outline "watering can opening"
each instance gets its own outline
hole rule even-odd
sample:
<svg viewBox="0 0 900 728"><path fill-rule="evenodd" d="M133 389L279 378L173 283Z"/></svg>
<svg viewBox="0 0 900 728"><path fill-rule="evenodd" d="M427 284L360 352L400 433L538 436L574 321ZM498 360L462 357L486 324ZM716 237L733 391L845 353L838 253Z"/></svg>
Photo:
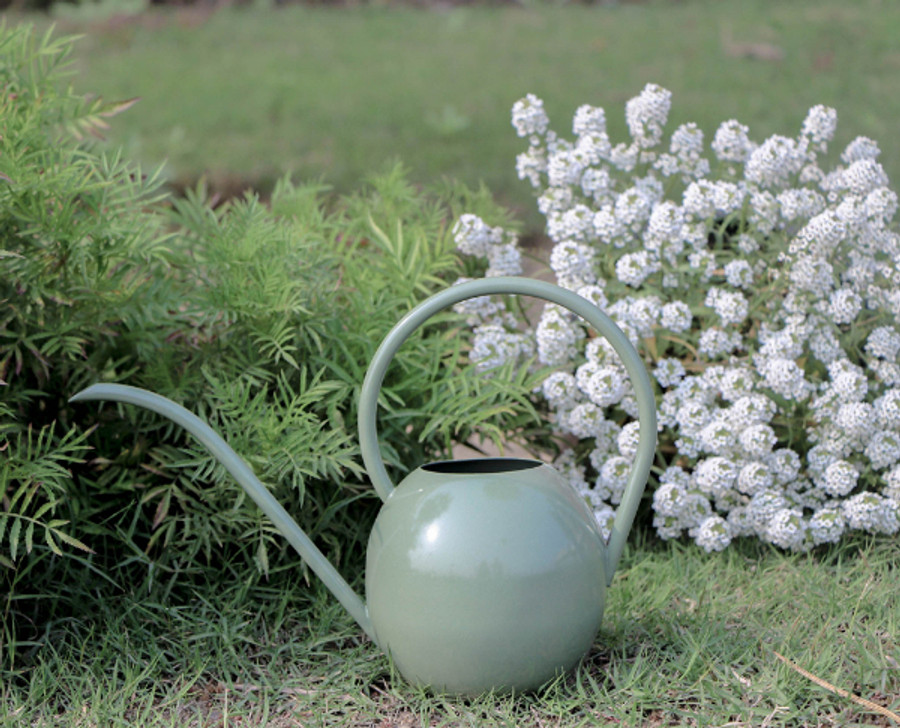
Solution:
<svg viewBox="0 0 900 728"><path fill-rule="evenodd" d="M543 464L541 461L516 458L495 457L497 458L482 458L441 461L435 462L422 466L422 470L436 473L465 475L470 474L492 474L526 470L539 467Z"/></svg>

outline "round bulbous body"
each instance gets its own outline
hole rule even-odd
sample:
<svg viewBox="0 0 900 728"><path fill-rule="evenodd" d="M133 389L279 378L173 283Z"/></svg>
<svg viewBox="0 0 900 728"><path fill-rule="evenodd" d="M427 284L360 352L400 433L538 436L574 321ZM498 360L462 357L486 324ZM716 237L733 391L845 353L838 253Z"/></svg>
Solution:
<svg viewBox="0 0 900 728"><path fill-rule="evenodd" d="M470 695L488 690L526 690L536 688L577 663L591 645L604 612L606 554L601 533L587 504L551 466L535 461L499 458L434 463L415 470L396 488L382 508L369 539L366 576L367 606L377 641L408 680L446 692Z"/></svg>

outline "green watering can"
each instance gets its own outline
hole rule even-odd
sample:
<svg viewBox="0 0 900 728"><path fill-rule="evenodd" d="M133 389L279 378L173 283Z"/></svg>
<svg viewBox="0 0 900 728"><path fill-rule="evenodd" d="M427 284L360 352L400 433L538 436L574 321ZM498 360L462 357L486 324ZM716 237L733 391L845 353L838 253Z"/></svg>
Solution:
<svg viewBox="0 0 900 728"><path fill-rule="evenodd" d="M389 333L374 356L361 389L358 419L363 462L383 504L370 536L367 554L365 604L235 452L201 420L172 401L148 391L116 384L95 384L72 397L72 401L112 400L143 406L173 420L197 437L236 479L376 644L390 656L405 679L438 691L473 695L489 690L530 690L573 667L591 646L603 614L606 588L618 563L653 462L657 433L654 396L649 377L636 350L612 320L588 300L550 283L515 277L496 277L461 283L434 295L408 313ZM503 457L436 462L419 467L394 488L381 459L376 429L377 402L383 377L395 352L410 334L434 313L466 299L489 294L525 294L556 303L580 315L610 341L631 377L638 404L640 443L607 544L585 500L550 466L539 461Z"/></svg>

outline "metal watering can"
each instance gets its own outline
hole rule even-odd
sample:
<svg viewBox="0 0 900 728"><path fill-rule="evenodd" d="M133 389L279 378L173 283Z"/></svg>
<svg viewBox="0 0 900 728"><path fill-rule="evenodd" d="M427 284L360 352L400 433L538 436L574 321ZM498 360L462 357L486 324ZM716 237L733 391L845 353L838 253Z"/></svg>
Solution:
<svg viewBox="0 0 900 728"><path fill-rule="evenodd" d="M649 475L656 444L655 400L649 377L635 348L608 316L586 299L552 284L529 279L496 277L461 283L436 294L412 310L389 332L370 364L360 395L358 422L363 462L383 504L368 541L365 604L241 459L206 423L170 400L142 389L114 384L96 384L71 397L71 401L112 400L139 405L163 415L191 432L229 471L376 644L390 657L407 680L449 693L475 694L490 690L527 690L537 688L559 673L573 667L590 648L603 616L605 597ZM631 378L639 407L639 447L607 544L585 500L550 466L534 459L494 458L436 462L419 467L394 488L381 459L376 430L377 401L384 375L395 352L410 334L434 313L466 299L489 294L525 294L556 303L583 317L614 346Z"/></svg>

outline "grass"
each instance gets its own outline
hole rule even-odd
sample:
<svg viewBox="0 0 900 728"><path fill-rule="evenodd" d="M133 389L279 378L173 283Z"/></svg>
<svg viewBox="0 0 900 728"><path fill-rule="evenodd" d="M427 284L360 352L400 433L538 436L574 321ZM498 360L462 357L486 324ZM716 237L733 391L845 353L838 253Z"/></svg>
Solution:
<svg viewBox="0 0 900 728"><path fill-rule="evenodd" d="M186 185L202 174L227 191L251 184L264 188L284 172L322 179L346 191L388 160L400 157L419 181L446 175L473 184L484 180L501 201L517 209L530 228L540 225L528 187L515 177L515 154L523 148L508 122L512 102L531 91L543 97L556 129L565 133L578 104L605 106L614 138L625 139L624 103L652 80L675 92L670 125L695 120L710 138L721 121L734 117L750 125L753 138L796 133L809 107L822 102L839 110L838 150L859 134L879 140L888 173L900 180L900 139L894 124L900 113L900 4L876 0L696 1L594 6L461 7L431 11L399 7L306 8L191 8L96 20L70 12L60 22L60 31L87 33L79 47L77 87L115 100L140 96L141 104L115 121L110 139L146 162L166 162L169 177Z"/></svg>
<svg viewBox="0 0 900 728"><path fill-rule="evenodd" d="M271 584L250 586L238 580L195 587L190 596L161 603L142 594L121 593L102 602L89 597L87 611L55 627L30 670L4 683L0 695L0 725L21 727L156 726L514 726L895 726L887 716L820 686L778 658L779 654L817 678L895 713L900 712L900 615L896 608L896 583L900 554L890 539L857 538L815 555L786 555L757 543L742 543L718 555L704 555L680 545L640 542L637 546L629 549L611 589L604 625L595 645L577 671L554 682L536 694L462 699L434 695L405 683L320 585L304 585L297 569L277 574Z"/></svg>

